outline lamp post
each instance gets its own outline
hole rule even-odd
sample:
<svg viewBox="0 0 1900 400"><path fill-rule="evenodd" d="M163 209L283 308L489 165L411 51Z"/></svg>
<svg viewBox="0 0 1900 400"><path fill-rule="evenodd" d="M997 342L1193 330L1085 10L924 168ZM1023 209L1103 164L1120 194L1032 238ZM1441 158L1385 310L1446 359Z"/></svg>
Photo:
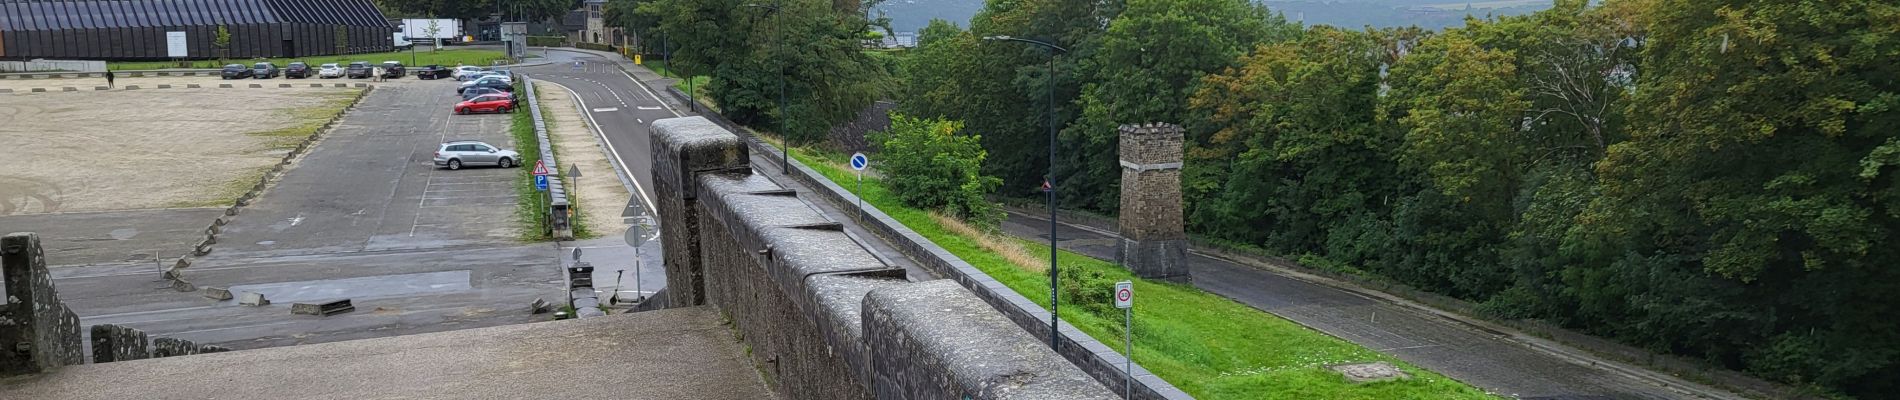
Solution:
<svg viewBox="0 0 1900 400"><path fill-rule="evenodd" d="M1049 267L1051 315L1051 330L1050 341L1052 349L1056 349L1058 345L1059 297L1057 254L1057 228L1055 199L1054 164L1056 160L1057 128L1054 79L1055 73L1055 56L1059 53L1067 53L1066 49L1048 42L1001 35L1002 36L984 36L984 40L1021 42L1043 47L1049 52L1049 74L1047 79L1049 108L1049 162L1044 184L1049 212L1050 227L1049 231L1050 263Z"/></svg>
<svg viewBox="0 0 1900 400"><path fill-rule="evenodd" d="M774 26L773 33L777 56L779 60L778 111L779 133L781 137L781 152L783 156L781 174L789 174L790 133L787 127L788 118L786 108L785 58L783 52L783 38L780 32L782 24L782 9L776 1L770 4L745 4L746 7L764 8L774 19Z"/></svg>

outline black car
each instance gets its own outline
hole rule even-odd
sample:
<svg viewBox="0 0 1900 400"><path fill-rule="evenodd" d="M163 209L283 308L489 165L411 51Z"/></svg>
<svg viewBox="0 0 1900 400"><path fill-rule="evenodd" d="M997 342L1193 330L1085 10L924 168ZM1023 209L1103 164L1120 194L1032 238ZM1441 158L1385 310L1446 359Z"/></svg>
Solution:
<svg viewBox="0 0 1900 400"><path fill-rule="evenodd" d="M402 78L406 73L404 66L400 62L394 61L386 61L380 66L384 69L383 78Z"/></svg>
<svg viewBox="0 0 1900 400"><path fill-rule="evenodd" d="M466 93L466 91L476 88L488 88L512 93L514 88L511 84L497 80L491 80L476 83L472 85L460 87L457 90L458 94Z"/></svg>
<svg viewBox="0 0 1900 400"><path fill-rule="evenodd" d="M240 64L230 64L223 67L221 71L221 75L222 79L237 79L250 78L253 74L250 68Z"/></svg>
<svg viewBox="0 0 1900 400"><path fill-rule="evenodd" d="M366 62L352 62L347 66L345 74L348 78L354 79L369 78L373 74L371 66Z"/></svg>
<svg viewBox="0 0 1900 400"><path fill-rule="evenodd" d="M315 75L315 70L311 68L304 62L293 62L283 69L283 75L287 78L308 78L311 76Z"/></svg>
<svg viewBox="0 0 1900 400"><path fill-rule="evenodd" d="M420 68L415 74L418 79L430 80L448 78L452 76L453 70L444 67L439 65L427 65Z"/></svg>
<svg viewBox="0 0 1900 400"><path fill-rule="evenodd" d="M280 70L275 64L267 62L261 62L255 64L252 68L252 76L258 79L269 79L274 78L281 74Z"/></svg>

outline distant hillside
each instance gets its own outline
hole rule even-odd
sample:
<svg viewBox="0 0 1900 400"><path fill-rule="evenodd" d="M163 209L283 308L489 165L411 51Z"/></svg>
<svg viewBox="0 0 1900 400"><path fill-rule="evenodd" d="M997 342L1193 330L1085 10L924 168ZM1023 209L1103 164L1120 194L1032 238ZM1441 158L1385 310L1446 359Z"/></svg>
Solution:
<svg viewBox="0 0 1900 400"><path fill-rule="evenodd" d="M1482 17L1489 15L1519 15L1531 13L1551 7L1551 0L1515 0L1460 2L1451 0L1347 0L1325 1L1299 0L1264 0L1270 9L1284 13L1289 20L1302 21L1309 25L1321 24L1355 28L1367 26L1388 27L1415 25L1431 29L1462 25L1466 15ZM900 32L913 32L922 28L933 18L945 19L967 28L969 20L984 4L984 0L887 0L877 8L891 17L893 30Z"/></svg>

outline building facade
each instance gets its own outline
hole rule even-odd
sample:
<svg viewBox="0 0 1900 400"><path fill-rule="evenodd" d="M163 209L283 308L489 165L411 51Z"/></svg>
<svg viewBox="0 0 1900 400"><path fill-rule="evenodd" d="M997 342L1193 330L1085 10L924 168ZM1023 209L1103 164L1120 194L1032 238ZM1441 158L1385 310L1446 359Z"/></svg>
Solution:
<svg viewBox="0 0 1900 400"><path fill-rule="evenodd" d="M0 0L0 59L36 59L137 60L285 57L392 51L394 29L370 0L336 0L314 1L280 0ZM221 47L217 37L220 26L228 33L229 41ZM182 58L172 53L178 44L184 45ZM182 44L171 39L182 35Z"/></svg>

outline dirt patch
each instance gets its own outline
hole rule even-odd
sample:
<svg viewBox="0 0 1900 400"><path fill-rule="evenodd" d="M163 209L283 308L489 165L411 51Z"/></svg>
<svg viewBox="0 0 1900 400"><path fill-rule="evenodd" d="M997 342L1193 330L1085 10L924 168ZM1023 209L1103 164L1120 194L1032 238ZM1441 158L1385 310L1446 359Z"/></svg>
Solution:
<svg viewBox="0 0 1900 400"><path fill-rule="evenodd" d="M565 166L578 166L583 174L576 184L579 189L570 189L569 193L579 195L581 217L594 234L603 237L621 236L629 227L619 215L632 196L620 179L592 130L582 115L578 103L574 101L571 90L556 84L537 80L537 97L547 116L552 119L550 138L559 153L559 164Z"/></svg>
<svg viewBox="0 0 1900 400"><path fill-rule="evenodd" d="M121 91L93 91L15 95L0 103L0 158L11 161L9 168L0 171L0 215L226 205L281 158L296 141L287 137L319 127L361 89L304 88L291 90L180 89Z"/></svg>

